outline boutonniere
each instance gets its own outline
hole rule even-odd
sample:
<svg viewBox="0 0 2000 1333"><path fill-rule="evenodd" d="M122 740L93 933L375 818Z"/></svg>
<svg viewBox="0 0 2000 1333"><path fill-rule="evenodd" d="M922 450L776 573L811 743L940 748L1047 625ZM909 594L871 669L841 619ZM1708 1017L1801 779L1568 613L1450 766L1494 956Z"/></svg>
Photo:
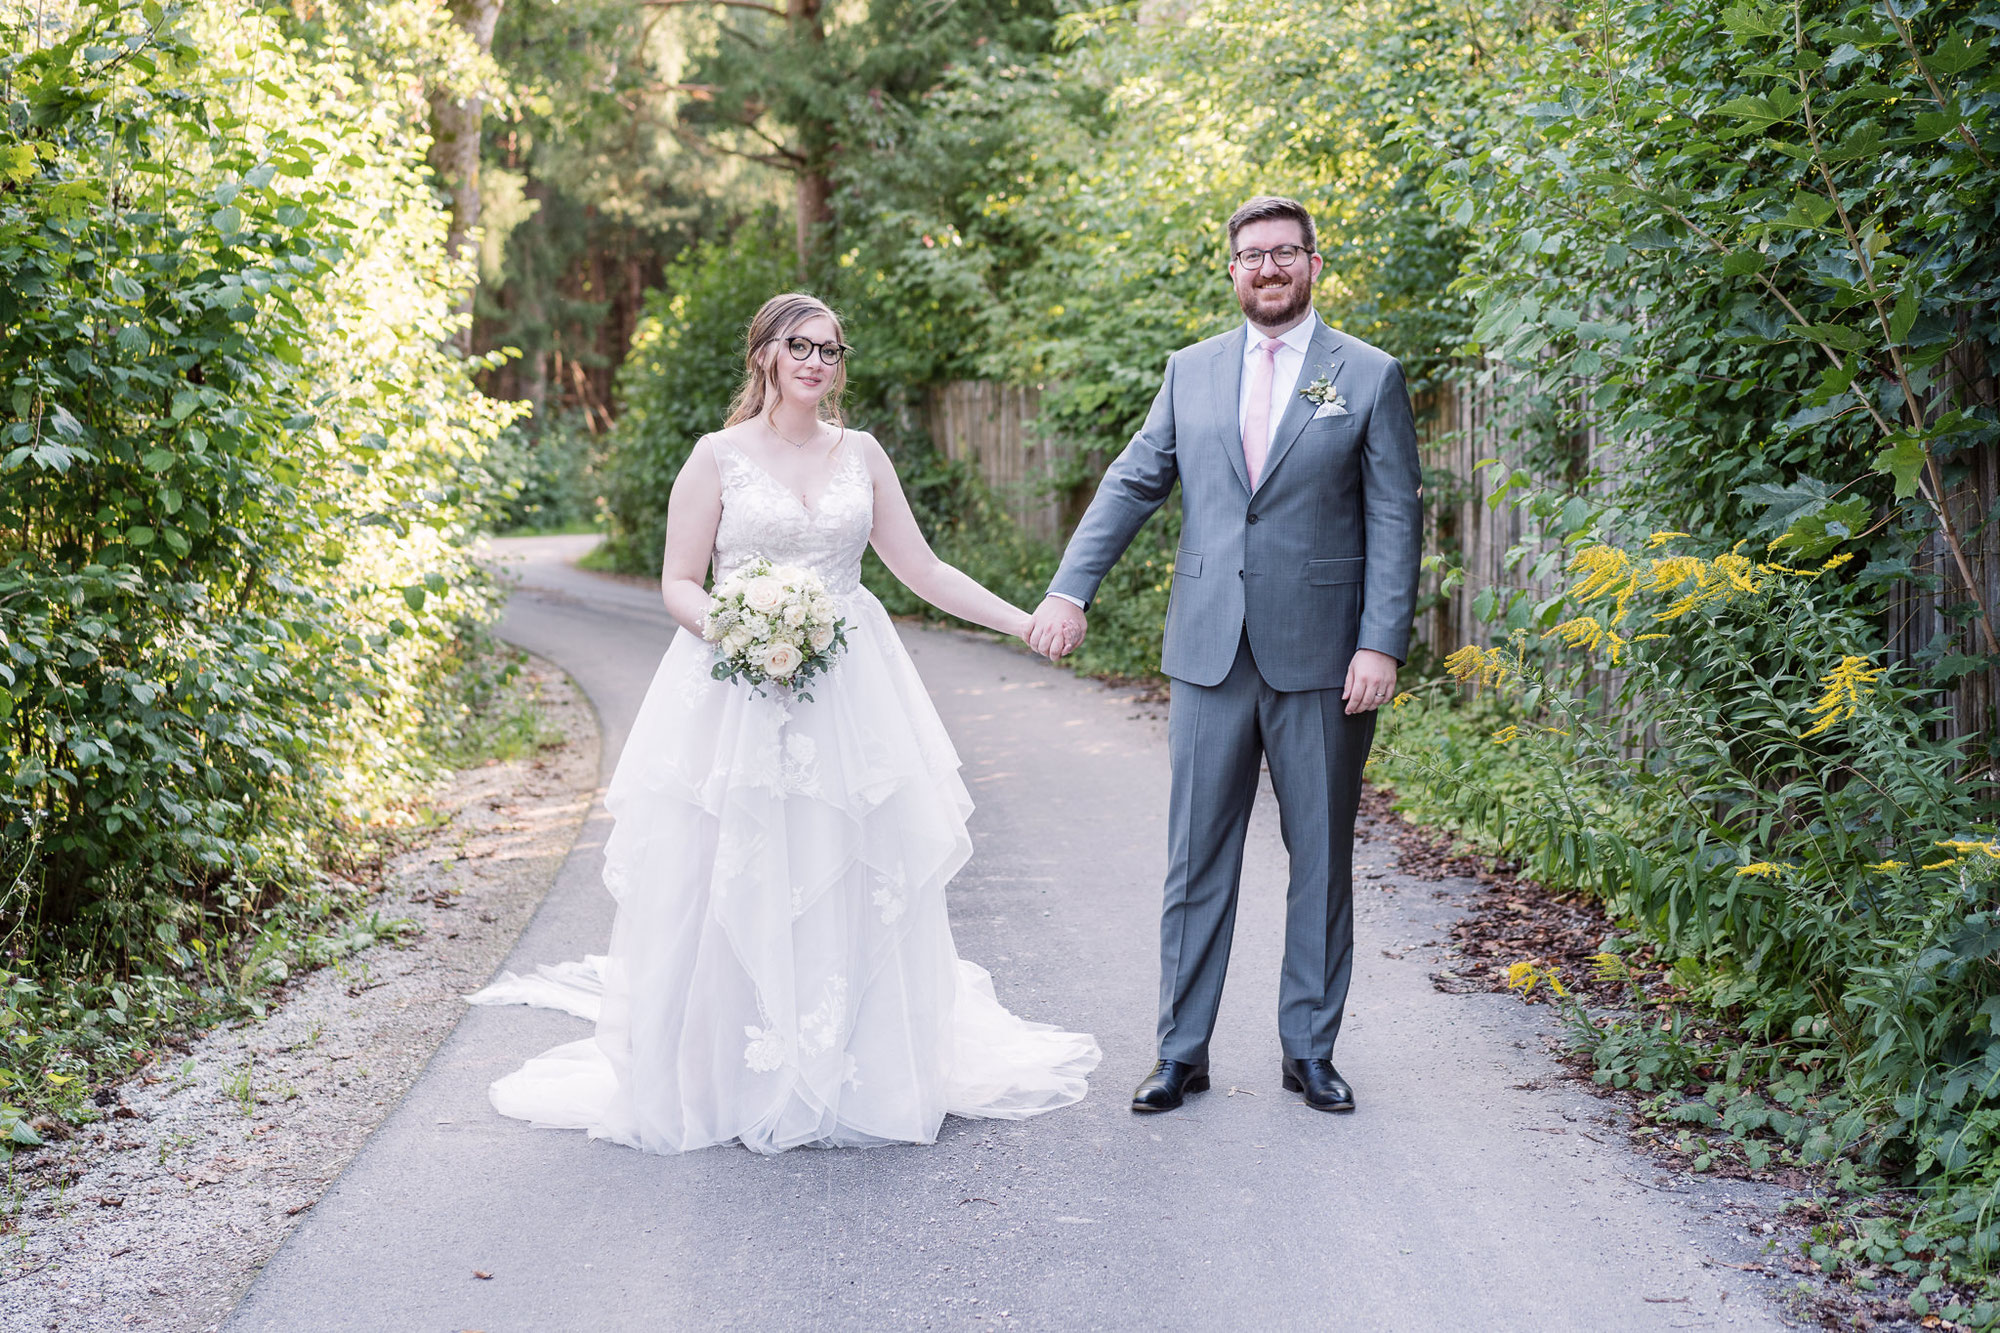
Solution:
<svg viewBox="0 0 2000 1333"><path fill-rule="evenodd" d="M1316 407L1314 418L1348 414L1344 397L1330 378L1322 376L1298 391L1300 395Z"/></svg>

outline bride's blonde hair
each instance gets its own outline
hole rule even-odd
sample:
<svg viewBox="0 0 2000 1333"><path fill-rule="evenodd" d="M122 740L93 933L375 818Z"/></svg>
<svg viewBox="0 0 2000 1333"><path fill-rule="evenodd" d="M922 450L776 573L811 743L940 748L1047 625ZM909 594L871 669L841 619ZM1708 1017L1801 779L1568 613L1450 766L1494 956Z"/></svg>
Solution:
<svg viewBox="0 0 2000 1333"><path fill-rule="evenodd" d="M770 298L754 316L747 331L745 377L731 405L725 425L732 426L764 415L777 404L779 356L789 356L789 352L768 348L771 342L788 338L812 318L822 316L833 322L837 342L846 342L840 317L820 299L804 293L786 293ZM847 383L845 357L832 368L832 384L817 406L820 419L844 426L839 404Z"/></svg>

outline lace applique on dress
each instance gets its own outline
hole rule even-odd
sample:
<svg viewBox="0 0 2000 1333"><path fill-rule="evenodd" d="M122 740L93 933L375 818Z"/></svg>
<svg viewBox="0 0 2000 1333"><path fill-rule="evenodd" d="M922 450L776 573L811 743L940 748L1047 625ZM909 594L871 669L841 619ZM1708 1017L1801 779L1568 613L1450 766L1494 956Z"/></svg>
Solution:
<svg viewBox="0 0 2000 1333"><path fill-rule="evenodd" d="M879 910L880 919L884 925L894 925L903 914L907 903L907 897L901 875L877 872L871 901Z"/></svg>
<svg viewBox="0 0 2000 1333"><path fill-rule="evenodd" d="M746 1026L744 1030L750 1041L745 1050L745 1062L752 1071L762 1073L775 1072L786 1064L786 1043L776 1024L769 1027Z"/></svg>
<svg viewBox="0 0 2000 1333"><path fill-rule="evenodd" d="M821 1002L812 1012L801 1017L799 1023L799 1047L803 1056L816 1056L829 1050L840 1036L845 1025L847 986L844 976L836 974L830 978L822 994Z"/></svg>
<svg viewBox="0 0 2000 1333"><path fill-rule="evenodd" d="M782 778L782 789L785 794L819 798L821 794L817 745L811 736L796 732L788 735L785 742Z"/></svg>

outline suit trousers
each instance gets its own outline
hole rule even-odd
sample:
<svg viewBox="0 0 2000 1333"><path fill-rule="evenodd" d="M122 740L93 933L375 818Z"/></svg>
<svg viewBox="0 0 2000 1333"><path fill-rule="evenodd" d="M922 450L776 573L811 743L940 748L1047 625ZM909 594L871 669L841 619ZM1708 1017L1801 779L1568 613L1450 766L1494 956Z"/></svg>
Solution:
<svg viewBox="0 0 2000 1333"><path fill-rule="evenodd" d="M1278 1024L1282 1054L1289 1058L1330 1058L1341 1024L1352 967L1352 851L1362 772L1375 730L1374 711L1346 715L1340 689L1277 692L1260 675L1245 636L1226 679L1210 688L1174 680L1168 721L1171 768L1170 853L1162 919L1159 1058L1205 1064L1231 947L1247 827L1258 789L1262 762L1267 756L1290 867Z"/></svg>

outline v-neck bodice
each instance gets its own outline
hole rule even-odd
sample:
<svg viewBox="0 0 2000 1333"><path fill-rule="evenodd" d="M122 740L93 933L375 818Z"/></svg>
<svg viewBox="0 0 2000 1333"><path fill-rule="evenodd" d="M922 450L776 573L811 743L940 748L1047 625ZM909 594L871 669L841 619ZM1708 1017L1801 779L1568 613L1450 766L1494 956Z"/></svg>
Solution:
<svg viewBox="0 0 2000 1333"><path fill-rule="evenodd" d="M758 557L813 568L833 595L849 594L859 587L860 565L873 526L873 485L857 447L850 441L839 446L841 455L816 505L809 508L797 495L736 446L715 438L712 445L722 480L722 513L715 541L714 572L718 580Z"/></svg>

